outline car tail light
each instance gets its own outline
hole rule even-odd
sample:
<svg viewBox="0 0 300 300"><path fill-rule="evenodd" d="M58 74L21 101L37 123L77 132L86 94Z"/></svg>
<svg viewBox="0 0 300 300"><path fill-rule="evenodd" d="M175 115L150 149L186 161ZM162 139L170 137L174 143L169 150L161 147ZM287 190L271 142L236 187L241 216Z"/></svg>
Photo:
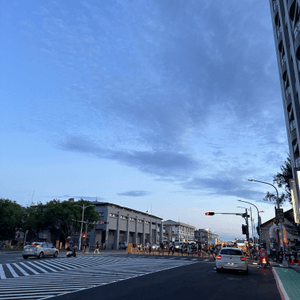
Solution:
<svg viewBox="0 0 300 300"><path fill-rule="evenodd" d="M222 257L223 256L219 255L218 254L217 259L221 259Z"/></svg>
<svg viewBox="0 0 300 300"><path fill-rule="evenodd" d="M241 261L245 261L246 260L245 257L241 257L241 259L240 257Z"/></svg>

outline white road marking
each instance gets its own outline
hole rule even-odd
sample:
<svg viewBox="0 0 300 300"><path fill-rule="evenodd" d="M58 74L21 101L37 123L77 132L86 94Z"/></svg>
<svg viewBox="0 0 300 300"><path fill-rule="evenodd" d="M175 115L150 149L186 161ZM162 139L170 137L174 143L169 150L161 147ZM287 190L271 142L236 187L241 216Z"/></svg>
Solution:
<svg viewBox="0 0 300 300"><path fill-rule="evenodd" d="M20 271L26 276L30 276L30 274L29 274L23 269L18 265L15 263L13 263L14 266L20 270L18 271Z"/></svg>
<svg viewBox="0 0 300 300"><path fill-rule="evenodd" d="M41 274L39 273L24 263L22 262L19 263L21 264L33 273L36 274Z"/></svg>
<svg viewBox="0 0 300 300"><path fill-rule="evenodd" d="M2 263L0 266L0 279L6 279L6 278L3 267L2 268Z"/></svg>
<svg viewBox="0 0 300 300"><path fill-rule="evenodd" d="M11 264L6 264L6 265L10 271L14 278L15 277L19 277L19 276L10 265Z"/></svg>

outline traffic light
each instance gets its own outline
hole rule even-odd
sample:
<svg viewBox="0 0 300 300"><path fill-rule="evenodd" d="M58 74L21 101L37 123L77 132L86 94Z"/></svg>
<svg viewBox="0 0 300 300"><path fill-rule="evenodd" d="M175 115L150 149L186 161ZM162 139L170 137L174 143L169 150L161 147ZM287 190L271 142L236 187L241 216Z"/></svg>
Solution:
<svg viewBox="0 0 300 300"><path fill-rule="evenodd" d="M206 212L205 215L209 216L210 215L214 215L216 213L212 212Z"/></svg>
<svg viewBox="0 0 300 300"><path fill-rule="evenodd" d="M82 237L85 238L86 238L87 234L86 236L86 233L83 233Z"/></svg>
<svg viewBox="0 0 300 300"><path fill-rule="evenodd" d="M248 226L243 224L242 227L242 234L243 234L247 235L248 233Z"/></svg>

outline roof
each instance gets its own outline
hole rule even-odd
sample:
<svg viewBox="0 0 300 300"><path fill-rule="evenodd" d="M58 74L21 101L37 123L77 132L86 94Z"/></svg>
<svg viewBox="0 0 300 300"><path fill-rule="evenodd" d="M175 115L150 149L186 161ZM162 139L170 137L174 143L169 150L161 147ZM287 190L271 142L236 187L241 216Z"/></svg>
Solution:
<svg viewBox="0 0 300 300"><path fill-rule="evenodd" d="M163 219L159 217L148 213L146 212L139 211L134 209L122 206L121 206L117 204L107 202L103 202L95 201L91 203L97 206L109 206L116 207L121 209L125 209L133 212L145 215L149 217L153 217L161 220Z"/></svg>
<svg viewBox="0 0 300 300"><path fill-rule="evenodd" d="M170 220L163 221L163 225L166 226L171 225L169 226L173 226L174 224L174 226L178 225L179 226L183 226L191 228L196 229L196 227L185 223L179 222L174 221L169 219Z"/></svg>

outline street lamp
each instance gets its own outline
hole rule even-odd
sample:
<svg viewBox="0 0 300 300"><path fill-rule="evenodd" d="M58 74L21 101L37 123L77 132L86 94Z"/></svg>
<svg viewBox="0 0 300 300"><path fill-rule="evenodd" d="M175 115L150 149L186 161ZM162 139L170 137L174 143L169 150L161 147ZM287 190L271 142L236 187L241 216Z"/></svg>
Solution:
<svg viewBox="0 0 300 300"><path fill-rule="evenodd" d="M259 214L259 210L258 210L257 206L249 202L238 199L238 201L242 202L247 203L254 206L257 210L258 217L258 221L259 237L259 244L261 244L261 219Z"/></svg>
<svg viewBox="0 0 300 300"><path fill-rule="evenodd" d="M81 226L79 240L79 251L81 248L81 241L82 231L84 216L84 210L89 207L94 206L96 205L92 205L86 206L83 204L82 206L78 205L73 205L81 208L82 208L82 217Z"/></svg>
<svg viewBox="0 0 300 300"><path fill-rule="evenodd" d="M279 194L277 189L273 184L266 182L253 179L248 179L248 181L252 182L254 182L252 181L257 182L269 185L273 187L276 191L277 196L276 200L278 212L280 208L279 198ZM284 243L283 230L282 223L280 223L280 227L282 243L281 252L284 248Z"/></svg>

